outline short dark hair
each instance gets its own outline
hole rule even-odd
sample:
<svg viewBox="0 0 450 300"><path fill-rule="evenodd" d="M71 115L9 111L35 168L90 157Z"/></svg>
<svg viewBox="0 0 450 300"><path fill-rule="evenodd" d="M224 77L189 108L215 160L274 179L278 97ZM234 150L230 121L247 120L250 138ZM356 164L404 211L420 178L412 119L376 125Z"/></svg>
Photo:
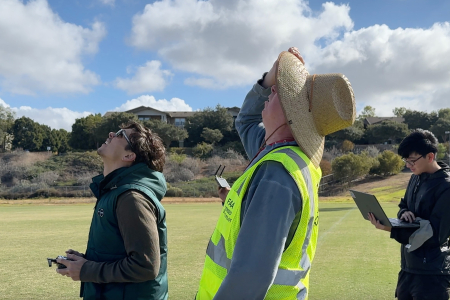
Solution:
<svg viewBox="0 0 450 300"><path fill-rule="evenodd" d="M133 132L129 136L130 141L133 146L133 150L127 143L125 149L132 151L136 154L136 158L134 163L138 163L142 162L146 163L148 167L156 171L162 172L165 162L165 148L163 143L160 137L149 129L141 124L134 121L129 121L128 123L122 124L121 129L133 129Z"/></svg>
<svg viewBox="0 0 450 300"><path fill-rule="evenodd" d="M400 144L398 150L398 154L404 158L408 158L414 152L419 154L425 156L429 153L437 154L438 141L436 137L435 137L433 133L427 130L419 129L415 129L405 138L403 140Z"/></svg>

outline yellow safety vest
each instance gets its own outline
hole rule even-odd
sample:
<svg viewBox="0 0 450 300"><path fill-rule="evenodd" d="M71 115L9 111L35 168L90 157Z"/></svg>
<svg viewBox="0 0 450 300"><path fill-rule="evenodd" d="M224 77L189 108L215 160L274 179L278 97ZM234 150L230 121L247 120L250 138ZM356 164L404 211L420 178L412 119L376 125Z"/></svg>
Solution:
<svg viewBox="0 0 450 300"><path fill-rule="evenodd" d="M315 254L318 232L318 187L321 176L321 169L313 166L305 154L296 146L288 146L275 149L267 154L245 172L233 185L228 195L215 229L207 247L205 263L196 300L208 300L213 299L224 279L230 267L236 242L240 229L240 220L241 204L254 172L259 165L266 161L276 161L282 163L284 167L294 179L302 196L302 205L301 218L290 245L283 252L276 276L264 299L274 299L278 300L285 299L308 299L309 271Z"/></svg>

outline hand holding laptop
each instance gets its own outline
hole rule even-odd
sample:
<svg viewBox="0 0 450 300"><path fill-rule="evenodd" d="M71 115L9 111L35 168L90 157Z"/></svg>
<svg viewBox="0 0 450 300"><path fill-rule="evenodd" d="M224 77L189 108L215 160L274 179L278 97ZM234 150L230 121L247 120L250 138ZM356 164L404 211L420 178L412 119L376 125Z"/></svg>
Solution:
<svg viewBox="0 0 450 300"><path fill-rule="evenodd" d="M368 218L371 223L378 229L383 230L390 232L392 227L385 226L381 224L379 220L377 220L373 213L368 212Z"/></svg>
<svg viewBox="0 0 450 300"><path fill-rule="evenodd" d="M353 190L350 190L350 193L360 211L362 215L365 219L370 221L376 228L388 231L392 231L389 229L392 227L409 228L420 227L419 223L412 212L408 211L403 214L401 219L392 218L388 218L385 213L375 196L373 195Z"/></svg>

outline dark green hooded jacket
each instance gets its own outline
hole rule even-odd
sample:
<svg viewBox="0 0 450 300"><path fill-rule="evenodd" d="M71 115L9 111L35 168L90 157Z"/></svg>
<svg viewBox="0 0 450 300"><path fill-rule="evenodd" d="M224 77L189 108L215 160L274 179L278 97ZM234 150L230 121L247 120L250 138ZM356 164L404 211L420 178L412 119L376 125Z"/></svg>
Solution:
<svg viewBox="0 0 450 300"><path fill-rule="evenodd" d="M157 277L153 280L142 282L128 282L99 284L91 282L82 282L80 296L87 300L102 299L113 300L124 299L129 300L143 299L166 300L168 296L167 267L167 239L165 210L160 203L166 191L166 184L163 174L153 170L143 163L139 163L134 166L117 169L106 177L100 175L93 178L90 187L97 199L91 224L88 243L85 258L92 261L101 262L113 262L124 259L127 255L119 228L116 213L117 197L128 190L136 190L144 194L150 199L157 209L157 225L160 248L160 269Z"/></svg>

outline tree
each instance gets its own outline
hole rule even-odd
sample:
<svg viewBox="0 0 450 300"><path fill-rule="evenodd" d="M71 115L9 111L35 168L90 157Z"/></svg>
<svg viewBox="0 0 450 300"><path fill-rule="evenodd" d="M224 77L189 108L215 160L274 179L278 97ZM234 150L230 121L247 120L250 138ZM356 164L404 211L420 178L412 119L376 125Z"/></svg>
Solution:
<svg viewBox="0 0 450 300"><path fill-rule="evenodd" d="M74 124L72 126L72 131L70 137L69 144L72 148L79 149L88 150L93 149L97 149L97 141L96 132L99 125L102 120L102 118L100 114L91 115L82 118L76 119Z"/></svg>
<svg viewBox="0 0 450 300"><path fill-rule="evenodd" d="M394 108L392 112L393 112L393 114L397 117L403 117L403 116L405 113L407 109L404 107L397 107L395 108Z"/></svg>
<svg viewBox="0 0 450 300"><path fill-rule="evenodd" d="M209 142L212 144L214 144L218 142L223 138L223 134L217 129L204 128L202 133L201 136L201 137L205 139L205 141Z"/></svg>
<svg viewBox="0 0 450 300"><path fill-rule="evenodd" d="M369 144L375 144L384 143L390 141L394 143L398 143L409 134L409 131L407 125L403 123L398 123L390 121L385 121L380 124L369 125L365 133L365 138Z"/></svg>
<svg viewBox="0 0 450 300"><path fill-rule="evenodd" d="M362 120L368 117L375 117L375 108L371 106L365 106L363 110L361 112L358 117L358 120Z"/></svg>
<svg viewBox="0 0 450 300"><path fill-rule="evenodd" d="M52 129L50 135L50 146L52 150L52 151L56 151L59 153L63 153L67 152L70 148L69 144L70 134L70 133L63 129L55 130L57 129Z"/></svg>
<svg viewBox="0 0 450 300"><path fill-rule="evenodd" d="M431 126L430 131L442 141L440 142L447 142L448 138L448 134L445 134L446 131L450 131L450 117L449 119L445 118L439 118L434 125Z"/></svg>
<svg viewBox="0 0 450 300"><path fill-rule="evenodd" d="M22 117L15 120L13 126L11 130L14 137L12 144L14 148L22 148L25 150L33 151L37 151L41 148L43 141L44 137L44 133L42 128L40 124L27 117Z"/></svg>
<svg viewBox="0 0 450 300"><path fill-rule="evenodd" d="M96 149L107 139L110 132L115 132L119 130L121 125L124 125L130 121L138 121L136 114L121 112L116 112L118 113L113 113L105 117L101 118L101 121L95 131L95 145Z"/></svg>
<svg viewBox="0 0 450 300"><path fill-rule="evenodd" d="M448 146L448 144L446 143L439 143L437 149L437 155L436 160L443 160L446 156L448 152L447 148Z"/></svg>
<svg viewBox="0 0 450 300"><path fill-rule="evenodd" d="M51 141L51 128L48 126L44 124L40 124L42 133L43 135L43 141L41 146L39 150L43 151L47 151L47 147L51 147L53 149Z"/></svg>
<svg viewBox="0 0 450 300"><path fill-rule="evenodd" d="M443 108L438 111L438 115L439 119L443 118L444 119L450 119L450 108Z"/></svg>
<svg viewBox="0 0 450 300"><path fill-rule="evenodd" d="M187 138L188 134L186 130L177 126L157 120L146 120L143 124L157 134L162 140L166 148L170 148L169 147L172 141L181 141Z"/></svg>
<svg viewBox="0 0 450 300"><path fill-rule="evenodd" d="M1 150L6 150L11 147L10 143L9 143L12 137L10 133L11 130L13 126L15 118L15 112L13 111L8 107L4 107L4 106L0 104L0 140Z"/></svg>
<svg viewBox="0 0 450 300"><path fill-rule="evenodd" d="M438 120L438 117L436 112L432 112L430 113L418 111L406 110L406 111L403 116L405 120L405 122L411 130L419 128L426 130L429 130L432 125Z"/></svg>
<svg viewBox="0 0 450 300"><path fill-rule="evenodd" d="M228 112L227 108L217 105L215 109L207 108L202 111L195 113L194 116L188 118L185 127L189 135L187 142L188 145L193 146L205 140L201 136L204 128L215 129L219 130L224 136L232 130L233 118Z"/></svg>
<svg viewBox="0 0 450 300"><path fill-rule="evenodd" d="M346 140L350 141L354 143L362 138L364 134L364 130L363 129L353 125L354 126L351 126L333 133L327 136L328 139L332 139L338 141L336 142L341 142Z"/></svg>

